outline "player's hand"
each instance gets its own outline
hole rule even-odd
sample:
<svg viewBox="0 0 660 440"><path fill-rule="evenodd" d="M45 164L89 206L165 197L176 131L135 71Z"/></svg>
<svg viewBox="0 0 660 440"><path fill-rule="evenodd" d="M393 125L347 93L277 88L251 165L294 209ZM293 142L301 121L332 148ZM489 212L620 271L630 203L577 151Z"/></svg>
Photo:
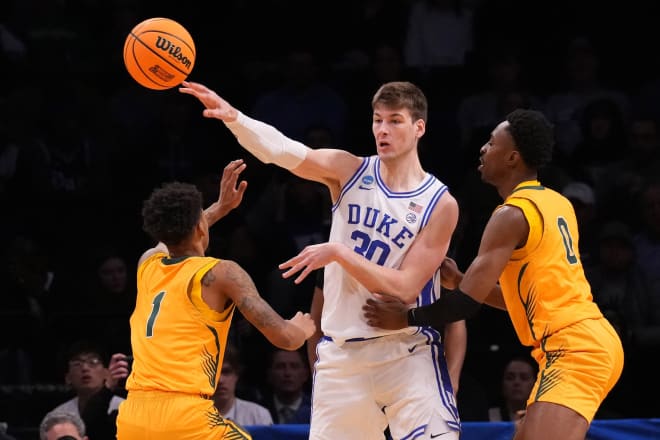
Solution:
<svg viewBox="0 0 660 440"><path fill-rule="evenodd" d="M112 391L115 391L120 381L128 377L130 368L127 356L121 353L116 353L111 356L108 368L108 376L105 381L105 386Z"/></svg>
<svg viewBox="0 0 660 440"><path fill-rule="evenodd" d="M407 316L408 306L400 302L395 301L385 302L381 302L374 299L368 299L362 308L364 316L368 325L374 327L393 330L408 327L408 323Z"/></svg>
<svg viewBox="0 0 660 440"><path fill-rule="evenodd" d="M179 89L180 93L188 94L196 97L206 108L203 113L204 117L220 119L225 122L232 122L236 120L238 115L237 110L230 105L227 101L223 99L214 91L199 83L187 81L182 81L182 85Z"/></svg>
<svg viewBox="0 0 660 440"><path fill-rule="evenodd" d="M242 200L248 184L245 180L241 181L237 184L240 174L244 171L247 166L241 158L230 162L224 168L220 184L218 203L221 218L232 210L239 206Z"/></svg>
<svg viewBox="0 0 660 440"><path fill-rule="evenodd" d="M440 267L441 285L445 288L452 290L456 289L462 280L463 274L458 268L456 262L451 258L445 257Z"/></svg>
<svg viewBox="0 0 660 440"><path fill-rule="evenodd" d="M282 263L278 266L280 270L289 269L282 274L283 278L288 278L299 272L301 273L294 281L295 284L299 284L313 271L327 265L335 260L343 245L336 242L327 242L324 243L306 246L299 254L288 260Z"/></svg>
<svg viewBox="0 0 660 440"><path fill-rule="evenodd" d="M315 333L316 329L316 325L310 314L311 313L304 313L299 311L288 321L297 327L302 330L305 336L305 341L309 338Z"/></svg>

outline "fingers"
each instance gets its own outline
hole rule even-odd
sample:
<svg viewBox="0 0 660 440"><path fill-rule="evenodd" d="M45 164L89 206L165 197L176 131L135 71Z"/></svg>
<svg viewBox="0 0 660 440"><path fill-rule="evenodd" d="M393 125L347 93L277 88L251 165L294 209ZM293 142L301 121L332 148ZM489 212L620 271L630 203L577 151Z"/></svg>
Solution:
<svg viewBox="0 0 660 440"><path fill-rule="evenodd" d="M241 165L245 165L243 168L244 169L246 165L244 163L244 159L238 159L230 161L226 166L225 165L224 172L235 172L238 167L239 169Z"/></svg>
<svg viewBox="0 0 660 440"><path fill-rule="evenodd" d="M241 200L247 188L248 184L248 182L246 181L241 181L238 186L236 190L238 194L239 200Z"/></svg>
<svg viewBox="0 0 660 440"><path fill-rule="evenodd" d="M299 276L294 280L294 282L295 284L299 284L311 273L312 269L310 266L306 266Z"/></svg>
<svg viewBox="0 0 660 440"><path fill-rule="evenodd" d="M302 270L300 274L294 281L295 284L298 284L304 280L304 278L308 275L311 270L308 266L303 265L305 264L295 264L288 270L283 273L282 276L285 279L289 278L293 276ZM285 267L280 267L281 270Z"/></svg>
<svg viewBox="0 0 660 440"><path fill-rule="evenodd" d="M223 179L232 182L236 182L240 174L245 170L247 166L242 159L237 159L228 163L225 167L223 171Z"/></svg>

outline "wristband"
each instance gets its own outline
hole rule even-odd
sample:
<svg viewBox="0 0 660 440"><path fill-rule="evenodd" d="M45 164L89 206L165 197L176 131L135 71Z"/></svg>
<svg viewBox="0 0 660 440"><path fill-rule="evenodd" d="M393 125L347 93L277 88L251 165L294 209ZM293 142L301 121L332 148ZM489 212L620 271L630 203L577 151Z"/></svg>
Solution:
<svg viewBox="0 0 660 440"><path fill-rule="evenodd" d="M419 325L416 320L415 315L415 308L409 308L407 312L407 322L408 326L419 326Z"/></svg>

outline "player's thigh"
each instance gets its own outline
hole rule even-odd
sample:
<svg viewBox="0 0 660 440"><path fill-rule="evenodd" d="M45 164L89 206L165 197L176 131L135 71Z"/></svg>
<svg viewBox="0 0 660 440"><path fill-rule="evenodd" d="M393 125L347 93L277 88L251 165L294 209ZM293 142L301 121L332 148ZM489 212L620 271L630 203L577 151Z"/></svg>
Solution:
<svg viewBox="0 0 660 440"><path fill-rule="evenodd" d="M387 423L384 413L374 400L371 382L366 375L356 375L334 374L320 369L316 375L314 383L312 414L310 426L310 440L333 440L337 439L348 440L382 440Z"/></svg>
<svg viewBox="0 0 660 440"><path fill-rule="evenodd" d="M517 427L514 440L584 440L587 432L589 428L589 424L585 418L575 411L562 405L548 402L536 402L527 408L526 414L522 423Z"/></svg>
<svg viewBox="0 0 660 440"><path fill-rule="evenodd" d="M378 390L377 401L383 403L393 438L407 438L424 439L437 438L443 440L457 439L460 426L459 416L444 358L438 355L441 346L422 345L409 355L398 360L390 366L386 366L376 371L374 381Z"/></svg>
<svg viewBox="0 0 660 440"><path fill-rule="evenodd" d="M582 415L587 421L591 421L602 402L620 375L623 363L623 355L620 342L614 331L605 319L599 320L585 320L560 331L547 338L543 350L537 349L534 354L542 367L528 401L528 407L535 402L547 402L567 407Z"/></svg>
<svg viewBox="0 0 660 440"><path fill-rule="evenodd" d="M142 440L146 438L157 438L161 440L177 440L214 439L232 438L238 440L250 440L251 436L241 427L221 416L211 401L194 396L168 397L161 398L153 395L149 395L144 398L129 398L120 405L117 421L117 440Z"/></svg>
<svg viewBox="0 0 660 440"><path fill-rule="evenodd" d="M316 366L313 387L312 413L310 427L310 440L382 440L387 421L383 412L376 402L374 395L374 386L370 370L360 357L361 352L349 347L339 348L329 341L318 345L319 360Z"/></svg>

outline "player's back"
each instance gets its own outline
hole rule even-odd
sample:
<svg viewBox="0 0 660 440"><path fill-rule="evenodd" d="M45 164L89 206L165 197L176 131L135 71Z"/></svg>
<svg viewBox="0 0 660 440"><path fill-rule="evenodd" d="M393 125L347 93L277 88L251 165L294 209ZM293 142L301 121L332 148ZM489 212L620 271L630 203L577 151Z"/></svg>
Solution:
<svg viewBox="0 0 660 440"><path fill-rule="evenodd" d="M538 345L543 337L571 324L586 319L603 317L592 297L591 288L585 276L578 249L578 225L571 202L557 192L542 186L537 182L524 182L505 200L503 204L516 206L523 211L530 228L526 245L514 251L500 278L500 283L511 319L522 343L526 345Z"/></svg>
<svg viewBox="0 0 660 440"><path fill-rule="evenodd" d="M209 396L214 393L223 359L225 345L234 308L233 304L222 313L218 313L208 308L201 298L201 277L220 261L214 258L199 257L168 258L165 254L159 253L147 259L138 269L138 290L135 310L131 317L131 341L134 358L133 368L127 383L127 390L166 391Z"/></svg>

